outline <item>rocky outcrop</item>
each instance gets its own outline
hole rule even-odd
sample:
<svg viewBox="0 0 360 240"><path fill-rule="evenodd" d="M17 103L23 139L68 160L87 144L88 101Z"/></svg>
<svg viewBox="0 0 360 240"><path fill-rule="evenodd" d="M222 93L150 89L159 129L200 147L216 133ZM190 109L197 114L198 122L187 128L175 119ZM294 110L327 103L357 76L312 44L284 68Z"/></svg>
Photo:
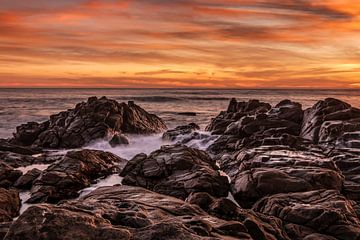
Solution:
<svg viewBox="0 0 360 240"><path fill-rule="evenodd" d="M114 147L122 145L129 145L130 143L129 139L124 135L122 134L115 134L111 139L109 142L109 145L110 143L111 147Z"/></svg>
<svg viewBox="0 0 360 240"><path fill-rule="evenodd" d="M360 222L353 207L353 203L334 190L319 190L307 192L280 194L266 197L255 204L253 210L269 215L277 217L283 220L290 237L311 239L330 239L328 238L319 238L318 234L325 235L338 239L360 239Z"/></svg>
<svg viewBox="0 0 360 240"><path fill-rule="evenodd" d="M148 156L145 154L140 154L136 156L127 163L120 175L124 177L123 184L143 187L159 193L168 195L183 199L193 192L206 192L214 196L227 196L229 188L227 177L220 175L215 162L210 158L208 154L203 151L187 147L184 145L178 144L170 146L164 146L159 150L153 152Z"/></svg>
<svg viewBox="0 0 360 240"><path fill-rule="evenodd" d="M49 120L42 123L31 122L17 127L16 132L12 141L14 143L25 146L35 146L45 148L77 148L83 146L96 139L108 137L116 132L138 134L144 134L157 133L166 129L165 123L155 115L147 113L146 111L132 102L127 103L118 103L117 101L108 99L105 97L100 98L92 97L88 101L77 104L75 108L51 116Z"/></svg>
<svg viewBox="0 0 360 240"><path fill-rule="evenodd" d="M302 125L301 136L315 143L337 145L343 147L351 147L360 148L360 109L354 108L350 105L337 99L328 98L323 101L319 101L312 107L305 111L304 120Z"/></svg>
<svg viewBox="0 0 360 240"><path fill-rule="evenodd" d="M101 239L105 240L118 239L148 240L153 239L231 239L262 239L258 236L267 236L263 239L289 239L279 228L282 223L274 218L271 223L264 223L261 218L248 216L244 219L227 221L210 215L195 205L188 204L179 199L155 193L138 187L122 186L99 188L82 199L77 200L55 206L46 204L34 206L25 211L11 226L5 240L30 240L50 239L54 240L67 239L86 239L93 240Z"/></svg>
<svg viewBox="0 0 360 240"><path fill-rule="evenodd" d="M230 103L227 111L222 113L211 122L207 129L213 131L214 134L222 134L211 147L209 150L216 154L233 152L253 143L255 141L264 140L273 141L274 138L283 138L283 136L298 136L300 132L303 116L303 112L301 104L287 100L282 101L274 107L272 108L270 104L262 103L258 101L252 100L248 102L237 102L234 98Z"/></svg>
<svg viewBox="0 0 360 240"><path fill-rule="evenodd" d="M341 190L344 182L344 177L333 161L320 153L308 151L302 151L283 146L262 146L264 147L254 148L247 150L243 150L231 157L224 157L220 164L222 170L227 173L231 180L231 190L236 200L244 207L251 207L253 203L265 196L279 193L302 192L318 189L328 189Z"/></svg>
<svg viewBox="0 0 360 240"><path fill-rule="evenodd" d="M0 223L9 222L11 222L15 217L19 215L19 212L21 203L18 192L17 191L13 189L9 190L3 189L5 188L0 188Z"/></svg>
<svg viewBox="0 0 360 240"><path fill-rule="evenodd" d="M42 171L36 168L34 168L23 175L19 178L17 180L13 186L19 189L23 189L27 190L30 189L33 185L34 181L42 174Z"/></svg>
<svg viewBox="0 0 360 240"><path fill-rule="evenodd" d="M258 113L262 113L266 112L271 109L271 105L267 103L261 102L257 100L251 100L247 102L237 102L236 99L232 99L228 107L227 111L223 111L215 118L211 122L206 128L207 131L211 131L215 134L223 134L227 128L230 124L236 122L245 116L252 115Z"/></svg>
<svg viewBox="0 0 360 240"><path fill-rule="evenodd" d="M110 153L106 152L91 150L83 150L79 151L75 151L69 152L59 161L49 166L33 183L31 191L31 197L28 201L28 203L36 203L41 202L56 203L64 199L74 198L79 196L79 190L89 186L96 179L100 177L106 176L112 173L117 172L125 165L126 161Z"/></svg>

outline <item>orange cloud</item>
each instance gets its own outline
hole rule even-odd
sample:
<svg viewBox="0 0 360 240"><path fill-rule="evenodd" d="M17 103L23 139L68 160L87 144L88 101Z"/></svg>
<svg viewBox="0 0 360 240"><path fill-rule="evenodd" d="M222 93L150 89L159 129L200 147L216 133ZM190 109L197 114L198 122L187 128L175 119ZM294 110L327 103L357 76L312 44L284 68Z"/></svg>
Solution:
<svg viewBox="0 0 360 240"><path fill-rule="evenodd" d="M67 86L168 87L224 87L229 88L308 87L358 88L360 76L360 4L353 1L324 0L320 2L286 0L282 1L268 0L217 0L205 1L175 0L171 1L155 0L122 1L118 0L98 0L30 1L15 1L5 0L0 7L0 87L39 86Z"/></svg>

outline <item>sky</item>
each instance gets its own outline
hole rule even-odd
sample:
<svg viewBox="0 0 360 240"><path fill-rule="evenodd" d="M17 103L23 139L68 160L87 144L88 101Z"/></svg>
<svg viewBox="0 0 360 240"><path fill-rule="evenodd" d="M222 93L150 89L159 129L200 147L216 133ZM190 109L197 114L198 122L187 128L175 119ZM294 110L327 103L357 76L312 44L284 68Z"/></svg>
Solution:
<svg viewBox="0 0 360 240"><path fill-rule="evenodd" d="M77 87L160 88L295 88L360 88L360 0L320 0L316 1L298 0L116 0L0 0L0 87Z"/></svg>

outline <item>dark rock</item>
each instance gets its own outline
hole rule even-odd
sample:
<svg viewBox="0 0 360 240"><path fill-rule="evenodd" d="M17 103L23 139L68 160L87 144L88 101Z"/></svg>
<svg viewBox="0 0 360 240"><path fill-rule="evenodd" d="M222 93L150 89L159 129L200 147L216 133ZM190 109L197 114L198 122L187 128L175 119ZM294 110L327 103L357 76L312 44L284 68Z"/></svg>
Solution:
<svg viewBox="0 0 360 240"><path fill-rule="evenodd" d="M10 152L23 155L32 155L41 153L42 151L41 149L35 148L25 147L17 145L11 143L7 140L3 139L0 139L0 151L5 152Z"/></svg>
<svg viewBox="0 0 360 240"><path fill-rule="evenodd" d="M153 239L236 239L252 239L244 225L238 221L227 221L211 216L196 206L188 204L178 199L149 191L142 188L126 186L116 186L97 189L82 199L55 205L44 204L31 207L22 214L11 226L5 240L30 240L50 239L54 240L67 239L87 239L91 240L100 239L132 239L136 240ZM268 239L278 239L270 232L265 236L272 236Z"/></svg>
<svg viewBox="0 0 360 240"><path fill-rule="evenodd" d="M19 215L19 211L20 209L21 203L18 192L17 191L13 189L9 190L3 189L5 188L0 188L0 223L9 222L11 222L15 217Z"/></svg>
<svg viewBox="0 0 360 240"><path fill-rule="evenodd" d="M298 192L309 191L317 189L328 189L341 190L344 182L342 174L333 161L325 156L319 153L308 151L301 151L284 146L269 146L243 150L231 157L225 157L221 160L220 167L231 178L231 190L236 200L244 207L251 207L251 204L265 196L279 193Z"/></svg>
<svg viewBox="0 0 360 240"><path fill-rule="evenodd" d="M188 135L194 132L195 131L200 129L200 127L195 123L189 123L191 124L180 126L179 126L174 129L169 130L163 134L162 139L166 141L174 141L180 136Z"/></svg>
<svg viewBox="0 0 360 240"><path fill-rule="evenodd" d="M32 186L34 181L41 175L42 171L38 169L34 168L23 175L15 182L14 187L21 189L27 190L31 188Z"/></svg>
<svg viewBox="0 0 360 240"><path fill-rule="evenodd" d="M353 207L351 202L334 190L318 190L309 192L295 193L279 194L267 197L264 198L255 204L253 210L269 215L278 217L284 221L284 223L289 223L306 227L314 233L319 233L331 236L337 239L358 239L360 236L360 222Z"/></svg>
<svg viewBox="0 0 360 240"><path fill-rule="evenodd" d="M1 162L0 163L0 187L4 188L8 188L12 186L22 174L22 172L13 168L5 163Z"/></svg>
<svg viewBox="0 0 360 240"><path fill-rule="evenodd" d="M68 152L59 162L56 162L48 167L34 182L31 191L31 198L26 202L31 203L45 202L52 203L56 203L64 199L74 198L79 196L79 190L90 186L91 182L100 177L106 176L118 171L125 165L126 161L110 153L106 152L91 150L83 150L79 151Z"/></svg>
<svg viewBox="0 0 360 240"><path fill-rule="evenodd" d="M12 222L2 222L4 223L0 223L0 239L4 239L5 236L9 230L10 226L11 226Z"/></svg>
<svg viewBox="0 0 360 240"><path fill-rule="evenodd" d="M29 123L18 126L12 142L18 144L26 146L35 146L45 148L77 148L83 146L96 139L105 137L113 132L117 132L137 134L148 134L161 132L167 128L162 120L155 115L147 113L145 110L133 103L128 105L124 103L119 103L114 100L110 100L105 97L99 99L92 97L86 102L77 104L75 108L50 116L50 120L43 123Z"/></svg>
<svg viewBox="0 0 360 240"><path fill-rule="evenodd" d="M360 129L360 109L353 108L348 104L339 100L331 98L328 98L323 101L319 101L312 107L306 110L304 116L304 120L302 125L301 136L315 143L322 142L329 143L327 142L341 141L345 133L359 131Z"/></svg>
<svg viewBox="0 0 360 240"><path fill-rule="evenodd" d="M248 115L252 115L256 113L262 113L266 112L271 109L271 104L261 102L257 100L251 100L247 102L237 102L236 99L232 99L228 107L228 110L222 112L215 118L211 122L206 128L207 131L211 131L215 134L223 134L229 125L239 120L243 117Z"/></svg>
<svg viewBox="0 0 360 240"><path fill-rule="evenodd" d="M115 147L121 145L128 145L130 144L129 140L125 135L121 134L115 134L109 142L109 145L110 143L111 147Z"/></svg>
<svg viewBox="0 0 360 240"><path fill-rule="evenodd" d="M173 145L171 146L164 146L159 150L153 152L148 156L144 154L139 154L129 161L121 173L124 178L123 184L143 187L159 193L168 195L184 199L192 192L207 192L212 195L217 196L227 196L229 188L227 177L221 176L217 170L218 169L214 161L203 151L187 147L183 145Z"/></svg>

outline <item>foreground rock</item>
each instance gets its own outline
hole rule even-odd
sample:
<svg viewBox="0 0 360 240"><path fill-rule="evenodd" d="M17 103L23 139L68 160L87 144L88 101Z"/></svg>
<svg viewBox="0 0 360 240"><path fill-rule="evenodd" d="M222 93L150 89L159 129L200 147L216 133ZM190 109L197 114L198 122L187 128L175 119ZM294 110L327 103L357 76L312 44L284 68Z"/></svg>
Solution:
<svg viewBox="0 0 360 240"><path fill-rule="evenodd" d="M50 116L49 120L42 123L31 122L17 127L16 132L12 141L13 143L25 146L33 146L44 148L78 148L96 139L108 137L116 132L138 134L148 134L161 132L166 129L165 123L155 115L147 113L146 111L132 102L127 104L118 102L114 100L110 100L105 97L99 99L92 97L86 102L77 104L75 108Z"/></svg>
<svg viewBox="0 0 360 240"><path fill-rule="evenodd" d="M11 222L15 217L19 215L19 212L21 203L18 192L15 190L7 190L3 188L0 188L0 223L9 222Z"/></svg>
<svg viewBox="0 0 360 240"><path fill-rule="evenodd" d="M121 173L124 178L122 183L127 185L140 186L152 190L156 192L184 199L192 192L206 192L214 196L227 196L229 188L228 179L224 176L219 175L218 168L213 160L205 152L178 144L179 145L164 146L159 150L153 152L148 156L145 154L139 154L129 161Z"/></svg>
<svg viewBox="0 0 360 240"><path fill-rule="evenodd" d="M344 183L344 178L341 172L333 161L329 158L319 153L308 151L302 151L285 146L261 146L263 147L254 148L247 150L244 149L231 157L224 157L220 164L222 170L227 173L231 180L231 190L236 200L244 207L251 207L252 204L263 197L279 193L298 192L303 192L318 189L331 189L341 191Z"/></svg>
<svg viewBox="0 0 360 240"><path fill-rule="evenodd" d="M298 238L319 239L318 232L330 236L336 239L360 239L360 222L353 207L353 202L349 201L337 191L331 190L320 190L310 192L296 193L280 194L267 197L261 200L254 206L254 210L265 214L281 218L287 224L285 226L290 237L293 236Z"/></svg>
<svg viewBox="0 0 360 240"><path fill-rule="evenodd" d="M258 217L249 215L240 221L226 221L208 214L195 205L187 204L181 200L149 191L142 188L126 186L116 186L97 189L82 199L55 206L46 204L34 206L25 211L11 226L5 240L30 240L50 239L54 240L67 239L109 240L122 239L144 240L159 239L257 239L261 236L266 236L266 239L290 239L277 227L281 227L281 221L274 218L272 223L266 224Z"/></svg>
<svg viewBox="0 0 360 240"><path fill-rule="evenodd" d="M169 130L163 134L162 139L166 141L173 141L177 140L177 138L186 136L191 134L197 130L200 130L200 128L197 124L193 123L189 123L191 124L180 126L179 126L174 129Z"/></svg>
<svg viewBox="0 0 360 240"><path fill-rule="evenodd" d="M17 170L5 163L0 162L0 187L4 188L8 188L14 185L14 184L17 180L22 174L22 172L18 170Z"/></svg>
<svg viewBox="0 0 360 240"><path fill-rule="evenodd" d="M31 197L28 201L28 203L36 203L41 202L56 203L64 199L74 198L79 196L79 191L84 188L89 187L92 182L97 178L109 175L112 173L117 172L125 165L126 161L110 153L106 152L91 150L78 151L68 152L60 161L53 164L46 169L34 182L31 191Z"/></svg>

